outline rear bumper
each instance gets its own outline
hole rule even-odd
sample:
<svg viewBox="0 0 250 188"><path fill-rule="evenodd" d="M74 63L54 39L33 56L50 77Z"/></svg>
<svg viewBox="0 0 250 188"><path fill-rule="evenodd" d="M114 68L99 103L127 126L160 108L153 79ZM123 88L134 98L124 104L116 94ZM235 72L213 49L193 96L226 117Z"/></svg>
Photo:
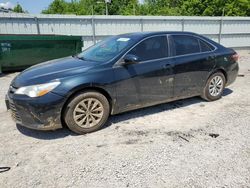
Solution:
<svg viewBox="0 0 250 188"><path fill-rule="evenodd" d="M227 86L233 83L236 79L238 75L239 70L239 66L238 63L234 63L227 72L227 81L226 86Z"/></svg>
<svg viewBox="0 0 250 188"><path fill-rule="evenodd" d="M18 124L25 127L38 130L54 130L62 127L61 122L61 110L63 106L64 102L64 98L63 97L53 93L49 93L41 97L37 98L32 98L25 96L18 95L12 94L9 91L5 100L7 109L9 110L14 121Z"/></svg>

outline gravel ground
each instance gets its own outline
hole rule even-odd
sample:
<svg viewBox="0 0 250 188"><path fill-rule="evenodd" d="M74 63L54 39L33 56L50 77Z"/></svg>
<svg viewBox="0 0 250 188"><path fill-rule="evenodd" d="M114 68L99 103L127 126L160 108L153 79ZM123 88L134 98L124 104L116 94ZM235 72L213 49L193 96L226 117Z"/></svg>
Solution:
<svg viewBox="0 0 250 188"><path fill-rule="evenodd" d="M213 102L206 102L197 97L178 101L114 116L110 120L107 127L97 132L81 136L76 135L65 129L48 132L43 132L31 130L15 125L5 107L4 102L4 96L11 80L16 74L10 74L0 77L1 92L0 97L0 166L12 167L9 171L0 174L0 187L106 187L212 187L250 187L250 86L250 51L245 51L241 53L239 76L234 84L226 89L221 100Z"/></svg>

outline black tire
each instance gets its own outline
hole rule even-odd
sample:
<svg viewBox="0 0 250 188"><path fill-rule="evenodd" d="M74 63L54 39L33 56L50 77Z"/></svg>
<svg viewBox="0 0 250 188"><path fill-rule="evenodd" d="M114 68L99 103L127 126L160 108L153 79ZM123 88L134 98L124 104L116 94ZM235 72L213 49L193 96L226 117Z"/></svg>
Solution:
<svg viewBox="0 0 250 188"><path fill-rule="evenodd" d="M73 97L67 104L67 105L63 114L63 117L65 122L69 129L78 134L82 134L89 133L96 131L102 128L103 127L108 119L110 112L110 107L109 102L105 96L98 92L94 91L85 91L87 92L82 92ZM77 119L75 122L74 117L77 117L75 116L74 116L75 110L81 101L92 99L97 100L101 103L103 110L102 116L97 124L89 128L82 127L76 123ZM85 114L84 118L86 116Z"/></svg>
<svg viewBox="0 0 250 188"><path fill-rule="evenodd" d="M224 74L221 72L217 72L213 74L212 74L207 81L207 82L203 90L203 92L201 96L201 97L207 101L214 101L220 99L222 95L223 91L225 87L226 81ZM216 77L219 76L222 80L223 81L221 93L220 91L219 94L215 96L212 95L209 91L209 86L213 78L214 79Z"/></svg>

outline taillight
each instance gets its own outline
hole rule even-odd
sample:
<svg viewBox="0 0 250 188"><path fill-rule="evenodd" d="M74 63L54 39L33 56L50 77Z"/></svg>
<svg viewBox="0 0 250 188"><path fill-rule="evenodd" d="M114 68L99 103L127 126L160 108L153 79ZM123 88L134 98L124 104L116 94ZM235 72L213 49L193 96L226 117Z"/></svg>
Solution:
<svg viewBox="0 0 250 188"><path fill-rule="evenodd" d="M232 61L238 62L239 58L239 55L236 53L231 56Z"/></svg>

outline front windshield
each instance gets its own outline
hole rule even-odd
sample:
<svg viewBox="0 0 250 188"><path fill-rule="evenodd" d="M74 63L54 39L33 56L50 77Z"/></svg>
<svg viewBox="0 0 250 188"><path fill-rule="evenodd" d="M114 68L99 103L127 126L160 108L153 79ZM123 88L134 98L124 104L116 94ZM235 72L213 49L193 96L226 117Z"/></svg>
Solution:
<svg viewBox="0 0 250 188"><path fill-rule="evenodd" d="M102 62L106 62L112 59L118 55L123 51L127 49L131 46L132 46L134 42L133 41L131 38L115 36L114 37L110 37L106 39L87 49L81 53L77 55L78 58L89 61Z"/></svg>

